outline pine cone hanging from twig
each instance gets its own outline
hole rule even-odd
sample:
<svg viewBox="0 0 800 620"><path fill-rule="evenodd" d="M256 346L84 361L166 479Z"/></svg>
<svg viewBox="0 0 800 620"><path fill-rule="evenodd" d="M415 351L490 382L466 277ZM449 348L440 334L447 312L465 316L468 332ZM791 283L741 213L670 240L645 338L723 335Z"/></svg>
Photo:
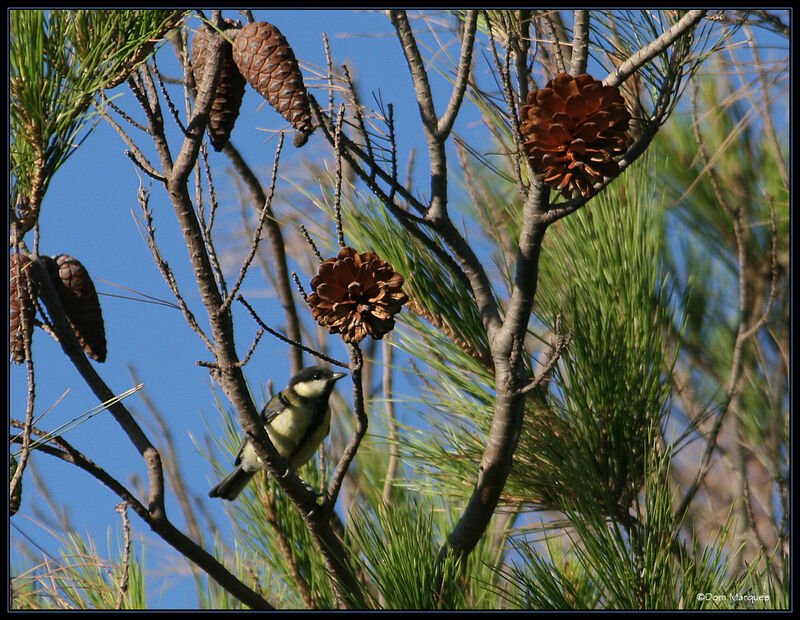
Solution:
<svg viewBox="0 0 800 620"><path fill-rule="evenodd" d="M526 140L524 146L534 170L543 175L544 183L570 197L576 189L584 198L593 195L595 184L619 174L619 166L613 158L625 153L631 142L628 130L631 117L619 89L613 86L608 86L586 74L574 76L562 73L550 80L545 88L530 92L527 97L527 104L520 109L521 132Z"/></svg>
<svg viewBox="0 0 800 620"><path fill-rule="evenodd" d="M243 97L246 82L233 61L232 45L226 41L223 44L219 82L216 89L209 115L208 132L212 146L217 152L221 151L229 139L239 112ZM207 27L202 27L193 38L192 45L192 69L195 82L199 88L204 74L208 42L208 31ZM230 20L224 20L229 27L235 27L235 23ZM229 33L235 32L229 29Z"/></svg>
<svg viewBox="0 0 800 620"><path fill-rule="evenodd" d="M312 317L331 333L341 333L345 342L358 343L368 335L378 340L394 328L394 316L409 299L402 289L404 278L389 264L372 251L359 254L354 248L345 247L335 257L325 260L320 266L319 272L311 281L312 292L306 299L312 310Z"/></svg>
<svg viewBox="0 0 800 620"><path fill-rule="evenodd" d="M107 348L102 314L97 294L93 283L85 267L76 259L67 255L58 255L48 261L48 272L57 291L64 310L85 353L100 363L106 360Z"/></svg>
<svg viewBox="0 0 800 620"><path fill-rule="evenodd" d="M304 145L313 130L308 96L298 64L292 49L284 37L276 27L266 22L254 22L246 25L236 34L233 47L233 59L240 72L246 79L298 132L294 139L294 145L298 147Z"/></svg>

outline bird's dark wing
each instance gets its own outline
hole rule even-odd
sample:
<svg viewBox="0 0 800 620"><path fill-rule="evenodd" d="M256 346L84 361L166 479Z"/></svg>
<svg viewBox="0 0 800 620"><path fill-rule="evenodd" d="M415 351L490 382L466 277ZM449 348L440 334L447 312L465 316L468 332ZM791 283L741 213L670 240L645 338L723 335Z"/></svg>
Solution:
<svg viewBox="0 0 800 620"><path fill-rule="evenodd" d="M259 414L259 419L262 424L267 424L277 417L288 405L282 393L278 393L266 404ZM249 440L245 437L240 446L233 465L239 465L241 458L242 452Z"/></svg>
<svg viewBox="0 0 800 620"><path fill-rule="evenodd" d="M262 410L260 416L262 423L267 424L273 420L289 406L289 404L281 392L280 392L273 397Z"/></svg>
<svg viewBox="0 0 800 620"><path fill-rule="evenodd" d="M245 437L242 441L236 455L234 462L234 466L238 466L240 464L241 460L241 456L244 449L248 441L247 437Z"/></svg>

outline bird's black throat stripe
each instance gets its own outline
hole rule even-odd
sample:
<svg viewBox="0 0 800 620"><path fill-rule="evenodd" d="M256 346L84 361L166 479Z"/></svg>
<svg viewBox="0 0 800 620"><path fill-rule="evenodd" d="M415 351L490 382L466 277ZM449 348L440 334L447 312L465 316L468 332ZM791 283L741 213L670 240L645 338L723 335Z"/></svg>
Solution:
<svg viewBox="0 0 800 620"><path fill-rule="evenodd" d="M333 386L330 386L329 390L316 400L324 406L318 407L306 428L305 432L301 438L296 444L296 448L289 457L289 461L295 456L306 443L314 432L319 428L328 408L328 399ZM297 395L300 400L310 400Z"/></svg>

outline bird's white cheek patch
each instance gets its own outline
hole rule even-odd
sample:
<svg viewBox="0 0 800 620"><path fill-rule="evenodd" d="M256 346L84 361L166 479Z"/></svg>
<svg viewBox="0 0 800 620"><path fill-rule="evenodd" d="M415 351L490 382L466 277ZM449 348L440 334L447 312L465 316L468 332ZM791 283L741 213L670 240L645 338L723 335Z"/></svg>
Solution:
<svg viewBox="0 0 800 620"><path fill-rule="evenodd" d="M298 384L294 386L294 389L297 394L304 398L311 398L316 397L322 394L326 387L327 383L324 379Z"/></svg>

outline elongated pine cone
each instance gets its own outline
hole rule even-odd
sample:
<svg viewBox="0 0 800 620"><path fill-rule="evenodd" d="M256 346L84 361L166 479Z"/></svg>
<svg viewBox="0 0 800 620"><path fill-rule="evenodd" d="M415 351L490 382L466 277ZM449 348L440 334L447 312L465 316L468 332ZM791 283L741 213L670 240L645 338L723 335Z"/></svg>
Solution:
<svg viewBox="0 0 800 620"><path fill-rule="evenodd" d="M106 360L107 348L102 314L97 294L93 283L85 267L76 259L67 255L58 255L48 261L48 271L64 308L66 314L85 353L100 363Z"/></svg>
<svg viewBox="0 0 800 620"><path fill-rule="evenodd" d="M233 61L232 45L226 41L223 44L219 82L212 103L208 125L208 133L213 148L219 153L228 141L239 113L245 89L246 82ZM203 25L194 37L192 43L192 67L195 83L199 87L203 79L208 45L208 29ZM225 19L226 24L230 27L236 27L235 22Z"/></svg>
<svg viewBox="0 0 800 620"><path fill-rule="evenodd" d="M544 183L570 197L576 189L583 197L590 197L594 191L593 185L619 173L619 166L613 157L623 155L632 142L628 130L631 117L619 89L613 86L608 86L586 74L575 76L563 73L557 75L542 89L529 92L526 105L521 108L521 132L525 139L524 147L534 170L543 175Z"/></svg>
<svg viewBox="0 0 800 620"><path fill-rule="evenodd" d="M236 35L233 46L233 60L243 76L297 131L294 141L296 147L302 146L313 131L308 94L294 52L280 31L269 22L255 22L246 24Z"/></svg>
<svg viewBox="0 0 800 620"><path fill-rule="evenodd" d="M27 335L28 341L32 337L34 320L36 311L34 301L38 295L38 283L32 274L30 258L16 253L12 253L9 258L9 334L10 356L15 363L20 364L25 361L24 341ZM23 314L24 316L24 332L23 329ZM20 277L18 280L18 268Z"/></svg>
<svg viewBox="0 0 800 620"><path fill-rule="evenodd" d="M379 258L375 252L369 251L360 254L352 248L346 247L341 250L336 257L329 258L321 264L318 274L310 281L313 292L308 295L307 300L312 309L312 317L331 333L340 333L346 342L357 343L369 335L376 339L380 339L395 327L394 315L399 312L409 298L402 289L404 278L387 262Z"/></svg>
<svg viewBox="0 0 800 620"><path fill-rule="evenodd" d="M9 499L9 516L14 516L18 511L21 503L22 479L20 479L14 492ZM10 484L17 470L18 466L17 462L13 455L9 454L10 469L9 484Z"/></svg>

